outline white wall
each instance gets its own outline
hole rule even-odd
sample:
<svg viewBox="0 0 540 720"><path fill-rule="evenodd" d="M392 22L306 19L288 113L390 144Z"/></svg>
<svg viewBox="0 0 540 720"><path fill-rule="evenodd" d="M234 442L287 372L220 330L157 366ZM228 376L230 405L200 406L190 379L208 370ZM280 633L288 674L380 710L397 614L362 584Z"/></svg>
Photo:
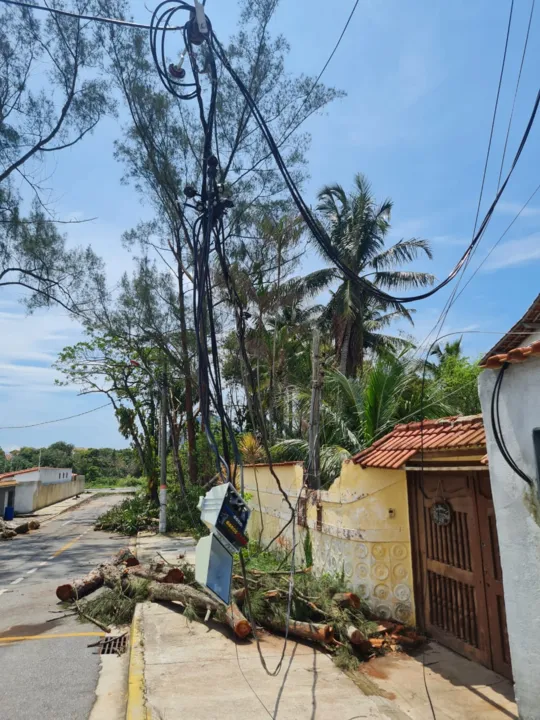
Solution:
<svg viewBox="0 0 540 720"><path fill-rule="evenodd" d="M34 479L33 481L18 482L15 494L15 512L21 514L30 513L35 509L34 504L34 500L38 490L39 484L38 480ZM38 473L30 473L28 475L34 476Z"/></svg>
<svg viewBox="0 0 540 720"><path fill-rule="evenodd" d="M13 478L18 484L26 482L34 483L39 480L39 472L40 471L36 470L32 472L23 473L19 474L14 474Z"/></svg>
<svg viewBox="0 0 540 720"><path fill-rule="evenodd" d="M500 550L510 648L520 720L537 720L540 716L540 684L538 680L540 665L540 506L536 487L531 493L526 482L513 472L502 456L494 440L491 419L491 404L493 389L500 370L484 370L479 379L479 390L486 431L491 482ZM505 373L501 390L499 407L504 438L509 450L517 465L536 482L537 470L532 438L532 429L540 426L540 358L533 357L520 364L510 365Z"/></svg>
<svg viewBox="0 0 540 720"><path fill-rule="evenodd" d="M44 484L70 482L72 478L72 468L41 468L39 479Z"/></svg>

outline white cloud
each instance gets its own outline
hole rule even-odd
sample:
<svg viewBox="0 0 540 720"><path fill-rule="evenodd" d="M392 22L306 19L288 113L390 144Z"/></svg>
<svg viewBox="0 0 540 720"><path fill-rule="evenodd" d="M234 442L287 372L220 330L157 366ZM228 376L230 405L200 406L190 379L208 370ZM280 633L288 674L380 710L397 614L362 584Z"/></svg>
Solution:
<svg viewBox="0 0 540 720"><path fill-rule="evenodd" d="M540 216L540 207L527 207L523 209L523 204L518 202L502 201L497 204L497 212L516 216L519 212L521 217L536 217Z"/></svg>
<svg viewBox="0 0 540 720"><path fill-rule="evenodd" d="M505 268L514 267L535 261L540 259L540 233L535 233L525 237L512 240L496 247L484 265L484 271L493 271Z"/></svg>

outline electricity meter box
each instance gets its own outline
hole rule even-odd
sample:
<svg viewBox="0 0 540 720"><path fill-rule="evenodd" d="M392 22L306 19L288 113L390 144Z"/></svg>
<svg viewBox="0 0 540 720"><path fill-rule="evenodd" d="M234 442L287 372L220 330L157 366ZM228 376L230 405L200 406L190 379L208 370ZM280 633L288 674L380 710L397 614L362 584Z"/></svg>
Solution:
<svg viewBox="0 0 540 720"><path fill-rule="evenodd" d="M233 561L232 555L216 535L212 534L200 539L197 545L196 550L195 578L197 582L204 586L219 599L228 605L230 601Z"/></svg>
<svg viewBox="0 0 540 720"><path fill-rule="evenodd" d="M205 496L201 497L198 505L203 523L213 532L217 534L222 544L232 553L236 552L246 546L248 542L246 530L251 510L231 483L213 487Z"/></svg>

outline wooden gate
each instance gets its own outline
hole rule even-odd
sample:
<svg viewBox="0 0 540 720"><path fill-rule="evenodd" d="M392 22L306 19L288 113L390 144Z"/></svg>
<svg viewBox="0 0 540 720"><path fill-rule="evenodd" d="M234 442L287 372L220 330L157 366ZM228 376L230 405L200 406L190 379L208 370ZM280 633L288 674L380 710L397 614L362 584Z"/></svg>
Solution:
<svg viewBox="0 0 540 720"><path fill-rule="evenodd" d="M511 679L512 675L506 625L501 567L489 475L487 471L435 471L430 469L422 474L416 471L408 473L411 502L412 533L416 559L416 595L419 623L439 642ZM450 524L437 524L432 517L432 508L435 503L445 503L451 507Z"/></svg>

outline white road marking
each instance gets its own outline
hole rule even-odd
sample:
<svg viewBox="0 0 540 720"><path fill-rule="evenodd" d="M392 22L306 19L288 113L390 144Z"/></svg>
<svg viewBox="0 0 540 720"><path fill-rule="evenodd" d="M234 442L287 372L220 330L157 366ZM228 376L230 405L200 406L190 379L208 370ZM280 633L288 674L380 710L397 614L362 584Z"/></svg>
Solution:
<svg viewBox="0 0 540 720"><path fill-rule="evenodd" d="M8 592L11 592L7 589L0 589L0 596Z"/></svg>
<svg viewBox="0 0 540 720"><path fill-rule="evenodd" d="M10 583L10 585L14 585L18 584L24 580L24 577L20 577Z"/></svg>
<svg viewBox="0 0 540 720"><path fill-rule="evenodd" d="M61 524L64 526L65 526L72 523L73 521L74 520L69 520Z"/></svg>
<svg viewBox="0 0 540 720"><path fill-rule="evenodd" d="M48 565L48 562L46 561L42 561L44 562L39 563L38 567L42 567Z"/></svg>
<svg viewBox="0 0 540 720"><path fill-rule="evenodd" d="M27 571L26 574L28 575L32 574L37 571L38 568L37 567Z"/></svg>
<svg viewBox="0 0 540 720"><path fill-rule="evenodd" d="M46 559L48 560L49 560L49 561L54 559L54 556L50 556Z"/></svg>

